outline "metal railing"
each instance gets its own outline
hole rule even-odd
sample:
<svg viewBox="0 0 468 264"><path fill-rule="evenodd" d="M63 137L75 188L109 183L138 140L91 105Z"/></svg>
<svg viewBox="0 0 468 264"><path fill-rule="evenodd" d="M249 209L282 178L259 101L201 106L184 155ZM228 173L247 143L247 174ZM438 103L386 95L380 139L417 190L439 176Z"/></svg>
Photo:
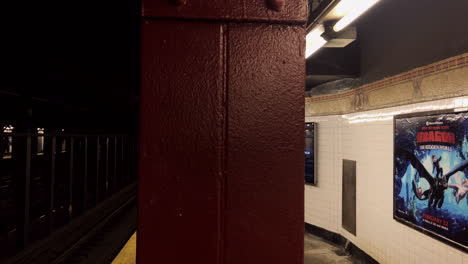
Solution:
<svg viewBox="0 0 468 264"><path fill-rule="evenodd" d="M46 134L42 129L34 133L0 133L0 244L3 252L16 252L26 247L34 241L45 237L56 229L64 225L130 184L136 180L136 161L137 151L134 137L123 135L97 135L63 134L58 133Z"/></svg>

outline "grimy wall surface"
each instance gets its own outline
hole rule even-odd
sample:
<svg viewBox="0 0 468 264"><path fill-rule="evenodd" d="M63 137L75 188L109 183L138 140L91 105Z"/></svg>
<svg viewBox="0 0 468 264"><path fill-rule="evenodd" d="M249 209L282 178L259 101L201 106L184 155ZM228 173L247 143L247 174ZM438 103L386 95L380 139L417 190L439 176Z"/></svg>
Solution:
<svg viewBox="0 0 468 264"><path fill-rule="evenodd" d="M317 122L319 139L317 156L318 163L317 186L305 186L305 222L341 234L382 264L404 263L409 264L438 264L442 263L459 264L468 264L468 254L394 220L393 215L393 180L394 176L393 161L393 124L392 115L399 112L416 112L420 109L441 109L457 107L468 107L468 96L445 99L393 107L344 115L320 116L306 117L307 122ZM356 235L351 234L342 227L342 175L341 166L335 166L341 163L343 159L356 160Z"/></svg>
<svg viewBox="0 0 468 264"><path fill-rule="evenodd" d="M362 79L365 84L371 82L451 57L468 52L468 30L466 16L466 10L468 10L468 1L450 0L445 1L435 0L417 0L413 1L401 0L385 0L379 2L375 7L360 18L357 25L361 48L361 67Z"/></svg>
<svg viewBox="0 0 468 264"><path fill-rule="evenodd" d="M138 264L161 263L247 264L251 263L298 264L303 262L303 96L305 75L304 56L304 24L307 7L304 0L245 1L241 0L218 1L191 0L169 1L143 0L141 63L142 67L139 202L137 260Z"/></svg>

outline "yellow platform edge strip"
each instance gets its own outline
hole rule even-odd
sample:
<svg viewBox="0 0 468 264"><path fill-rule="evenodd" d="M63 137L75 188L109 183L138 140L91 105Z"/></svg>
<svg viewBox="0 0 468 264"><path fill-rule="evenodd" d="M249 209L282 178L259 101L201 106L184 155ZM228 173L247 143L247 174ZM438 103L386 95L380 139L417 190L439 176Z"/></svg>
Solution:
<svg viewBox="0 0 468 264"><path fill-rule="evenodd" d="M123 249L121 250L117 256L113 261L112 264L135 264L136 262L136 231L127 242Z"/></svg>

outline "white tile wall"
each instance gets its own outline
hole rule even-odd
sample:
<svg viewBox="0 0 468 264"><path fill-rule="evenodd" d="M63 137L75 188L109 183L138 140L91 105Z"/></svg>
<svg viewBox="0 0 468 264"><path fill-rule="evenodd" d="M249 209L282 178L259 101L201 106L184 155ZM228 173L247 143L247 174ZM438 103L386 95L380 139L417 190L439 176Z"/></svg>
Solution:
<svg viewBox="0 0 468 264"><path fill-rule="evenodd" d="M455 108L468 107L468 96L451 99L447 99L338 116L306 117L306 122L318 122L318 153L317 157L318 171L317 175L318 179L317 186L305 185L305 221L309 223L326 229L341 234L381 263L440 264L444 263L457 264L468 264L468 255L464 253L393 220L393 115L404 113ZM341 177L342 159L351 159L357 161L357 236L352 235L341 227Z"/></svg>

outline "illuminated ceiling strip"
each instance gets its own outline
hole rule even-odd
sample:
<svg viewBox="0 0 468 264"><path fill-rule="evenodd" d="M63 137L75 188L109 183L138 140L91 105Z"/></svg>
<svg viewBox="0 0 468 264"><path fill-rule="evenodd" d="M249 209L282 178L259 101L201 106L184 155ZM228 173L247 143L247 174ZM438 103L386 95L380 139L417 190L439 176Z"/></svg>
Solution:
<svg viewBox="0 0 468 264"><path fill-rule="evenodd" d="M306 44L306 54L305 52L306 58L307 58L317 51L318 50L328 42L320 36L316 41L310 44Z"/></svg>
<svg viewBox="0 0 468 264"><path fill-rule="evenodd" d="M307 58L317 51L318 50L324 45L328 42L322 37L321 38L322 33L323 35L324 29L323 25L318 25L317 27L306 35L306 48L305 57Z"/></svg>
<svg viewBox="0 0 468 264"><path fill-rule="evenodd" d="M369 114L343 115L341 117L347 120L351 124L380 121L391 120L394 116L398 115L411 113L415 112L426 111L440 110L453 109L457 110L457 108L463 109L468 107L468 98L456 98L451 103L439 105L427 105L417 106L401 110L386 112L381 112L373 114Z"/></svg>
<svg viewBox="0 0 468 264"><path fill-rule="evenodd" d="M362 0L352 10L343 17L334 25L333 30L337 32L341 31L343 29L353 22L356 19L360 16L366 11L378 2L380 0Z"/></svg>
<svg viewBox="0 0 468 264"><path fill-rule="evenodd" d="M343 17L333 26L333 30L337 32L342 30L350 24L356 19L380 0L342 0L334 8L335 12ZM313 54L327 43L327 40L320 36L325 32L323 25L318 25L315 29L308 33L306 37L306 50L305 57L307 58Z"/></svg>

